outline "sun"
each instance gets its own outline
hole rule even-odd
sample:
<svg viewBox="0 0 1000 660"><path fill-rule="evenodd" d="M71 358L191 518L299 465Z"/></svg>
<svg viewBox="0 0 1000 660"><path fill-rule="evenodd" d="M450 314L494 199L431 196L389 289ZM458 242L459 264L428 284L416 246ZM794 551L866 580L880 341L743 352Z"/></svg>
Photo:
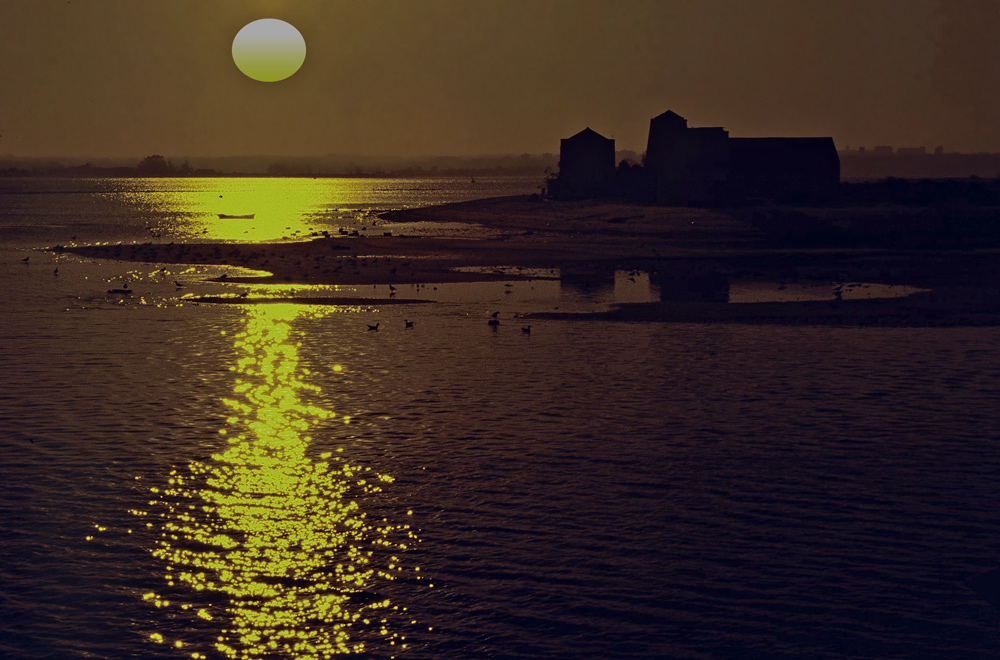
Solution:
<svg viewBox="0 0 1000 660"><path fill-rule="evenodd" d="M279 19L267 18L253 21L242 28L235 37L232 46L233 59L239 69L250 78L264 82L273 82L283 80L296 73L305 60L306 44L300 32L292 25Z"/></svg>

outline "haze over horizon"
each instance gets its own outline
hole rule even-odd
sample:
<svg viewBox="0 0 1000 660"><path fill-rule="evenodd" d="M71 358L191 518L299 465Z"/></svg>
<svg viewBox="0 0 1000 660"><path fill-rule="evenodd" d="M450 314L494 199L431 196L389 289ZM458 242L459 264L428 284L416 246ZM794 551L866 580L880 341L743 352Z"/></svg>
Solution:
<svg viewBox="0 0 1000 660"><path fill-rule="evenodd" d="M847 0L836 3L802 0L726 1L567 0L538 4L524 0L472 3L456 0L368 3L292 0L146 3L100 0L85 3L43 0L0 4L0 154L18 157L116 157L130 154L319 156L333 154L420 156L558 152L559 140L587 126L615 140L619 149L643 150L650 117L672 108L695 126L723 126L734 136L831 135L839 148L876 145L944 147L949 151L1000 151L1000 45L1000 4L987 0ZM251 20L276 17L297 26L308 44L305 64L292 78L272 84L250 80L234 65L230 51L234 35Z"/></svg>

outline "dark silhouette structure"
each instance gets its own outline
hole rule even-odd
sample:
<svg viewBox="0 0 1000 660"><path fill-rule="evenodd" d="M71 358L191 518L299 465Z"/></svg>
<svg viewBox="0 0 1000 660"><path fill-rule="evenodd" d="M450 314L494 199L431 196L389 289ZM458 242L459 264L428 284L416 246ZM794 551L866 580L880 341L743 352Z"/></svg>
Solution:
<svg viewBox="0 0 1000 660"><path fill-rule="evenodd" d="M651 120L645 163L651 181L653 202L669 204L699 204L731 199L760 197L784 200L810 200L829 199L837 194L840 176L840 160L832 138L731 138L723 128L689 128L684 118L670 110Z"/></svg>
<svg viewBox="0 0 1000 660"><path fill-rule="evenodd" d="M559 170L559 175L549 183L549 190L553 197L564 199L574 199L615 195L619 189L616 179L614 140L602 136L588 127L569 138L561 139Z"/></svg>
<svg viewBox="0 0 1000 660"><path fill-rule="evenodd" d="M730 185L733 192L743 197L763 197L781 200L829 200L837 195L840 181L840 161L832 137L808 137L804 138L730 138Z"/></svg>
<svg viewBox="0 0 1000 660"><path fill-rule="evenodd" d="M785 201L821 201L834 198L838 193L840 177L840 159L832 137L732 138L723 127L689 127L685 118L670 110L651 119L646 152L641 169L624 162L616 172L614 164L614 140L605 138L588 128L561 142L559 175L550 182L549 190L554 198L565 199L624 196L637 201L679 205L696 205L735 202L757 198Z"/></svg>
<svg viewBox="0 0 1000 660"><path fill-rule="evenodd" d="M705 203L713 200L721 194L730 174L729 133L720 127L702 128L688 128L686 119L670 110L651 119L644 166L648 171L652 187L651 194L653 201L660 203Z"/></svg>

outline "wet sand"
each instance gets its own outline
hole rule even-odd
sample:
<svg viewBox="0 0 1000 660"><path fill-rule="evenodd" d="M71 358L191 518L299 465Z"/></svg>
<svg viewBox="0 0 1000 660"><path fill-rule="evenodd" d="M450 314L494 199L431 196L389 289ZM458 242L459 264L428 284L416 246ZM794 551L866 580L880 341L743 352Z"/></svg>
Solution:
<svg viewBox="0 0 1000 660"><path fill-rule="evenodd" d="M396 235L318 238L307 242L256 244L226 243L154 243L66 247L60 248L86 257L144 262L229 265L271 272L263 278L231 278L235 281L342 284L346 285L430 283L516 279L518 269L628 266L633 263L645 267L661 258L714 250L754 240L755 229L726 215L698 209L674 209L585 202L567 203L533 202L527 196L483 200L385 213L382 218L382 229L391 229L394 223L472 223L497 231L492 237L479 239ZM513 267L514 275L505 271L489 272L492 267ZM456 268L478 268L487 272L461 272Z"/></svg>
<svg viewBox="0 0 1000 660"><path fill-rule="evenodd" d="M619 305L611 311L586 314L535 314L532 318L589 319L630 322L693 323L728 323L762 325L813 325L867 327L963 327L1000 325L1000 301L995 293L990 295L978 290L948 290L920 293L903 298L867 300L742 303L738 304L684 302L638 303Z"/></svg>
<svg viewBox="0 0 1000 660"><path fill-rule="evenodd" d="M320 238L302 243L242 244L238 243L140 244L56 247L86 257L140 262L229 265L270 272L266 277L227 277L234 282L361 285L370 284L424 284L537 278L537 269L597 272L631 269L663 274L693 273L694 284L705 273L730 279L861 281L920 286L933 291L898 299L736 304L677 299L657 303L627 304L586 317L625 321L775 323L853 325L1000 325L1000 252L996 248L953 250L918 250L884 245L873 248L783 244L751 220L718 210L646 206L597 201L555 202L525 196L489 199L384 213L381 224L384 231L425 222L474 224L490 229L490 237L479 239L398 235ZM578 315L546 314L547 318L582 318Z"/></svg>

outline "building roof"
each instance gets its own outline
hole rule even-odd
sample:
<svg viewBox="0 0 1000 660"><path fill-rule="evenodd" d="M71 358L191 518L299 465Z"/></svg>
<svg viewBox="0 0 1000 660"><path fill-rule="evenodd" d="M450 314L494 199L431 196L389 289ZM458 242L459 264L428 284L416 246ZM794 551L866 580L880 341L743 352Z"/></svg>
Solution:
<svg viewBox="0 0 1000 660"><path fill-rule="evenodd" d="M729 142L732 165L734 169L758 174L769 172L813 171L819 169L839 172L839 157L832 137L785 137L781 138L730 138Z"/></svg>
<svg viewBox="0 0 1000 660"><path fill-rule="evenodd" d="M695 127L687 129L694 134L699 136L710 135L719 135L728 136L728 132L722 127Z"/></svg>
<svg viewBox="0 0 1000 660"><path fill-rule="evenodd" d="M682 123L686 127L687 120L671 110L667 110L667 111L653 118L651 121L659 123L660 122Z"/></svg>
<svg viewBox="0 0 1000 660"><path fill-rule="evenodd" d="M611 138L606 138L588 127L569 138L566 138L562 141L566 142L570 141L577 142L613 142Z"/></svg>
<svg viewBox="0 0 1000 660"><path fill-rule="evenodd" d="M832 148L834 147L833 137L769 137L767 138L730 138L731 148L735 150L774 150Z"/></svg>

